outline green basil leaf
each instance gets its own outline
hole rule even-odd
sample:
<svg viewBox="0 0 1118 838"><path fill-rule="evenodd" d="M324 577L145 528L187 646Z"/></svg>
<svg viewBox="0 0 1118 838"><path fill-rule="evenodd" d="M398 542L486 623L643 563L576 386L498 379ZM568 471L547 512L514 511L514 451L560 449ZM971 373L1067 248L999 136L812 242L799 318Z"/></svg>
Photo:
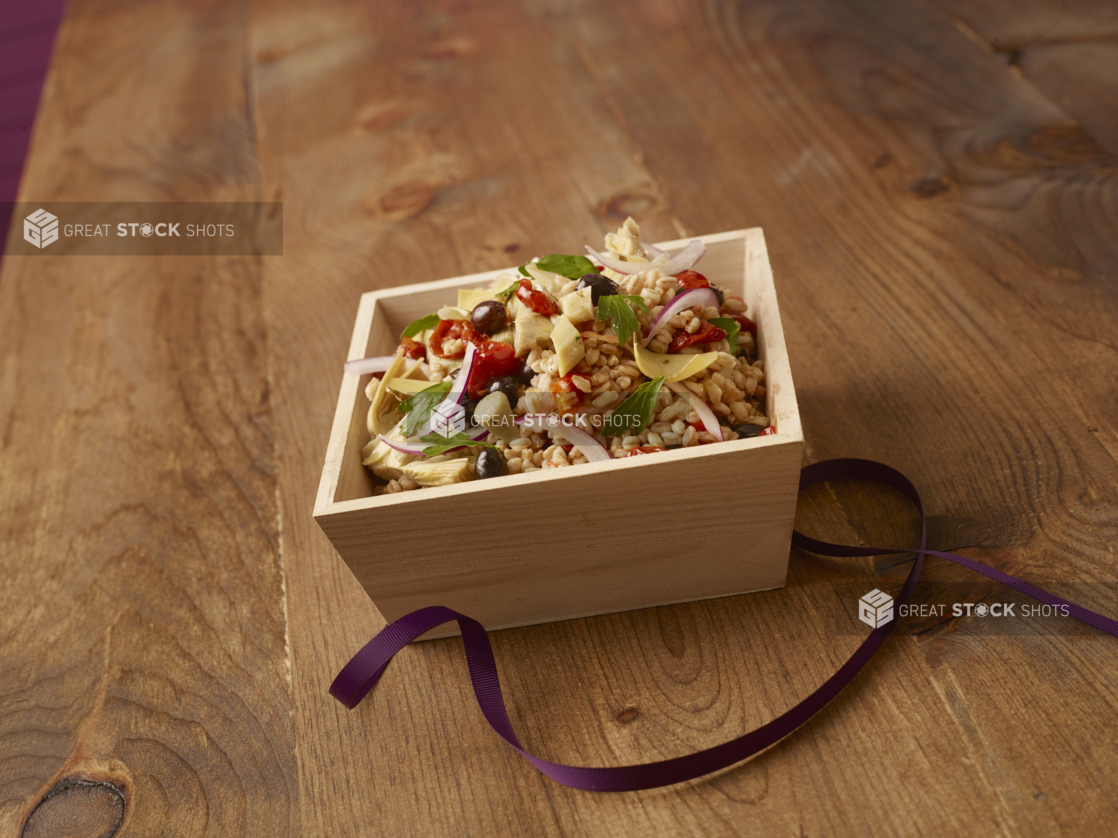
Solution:
<svg viewBox="0 0 1118 838"><path fill-rule="evenodd" d="M495 299L503 303L507 303L508 299L516 293L520 286L518 281L513 283L503 290L495 294Z"/></svg>
<svg viewBox="0 0 1118 838"><path fill-rule="evenodd" d="M421 437L421 442L431 444L424 452L425 456L432 457L453 449L464 446L487 447L499 450L496 446L487 442L474 440L464 433L460 432L450 436L432 433Z"/></svg>
<svg viewBox="0 0 1118 838"><path fill-rule="evenodd" d="M587 257L578 255L550 254L540 259L536 266L540 269L556 273L571 279L580 279L582 276L596 272L595 266Z"/></svg>
<svg viewBox="0 0 1118 838"><path fill-rule="evenodd" d="M635 295L606 295L599 298L597 313L597 319L604 322L609 320L618 339L619 345L623 346L627 344L632 332L640 332L640 323L629 304L635 305L649 315L649 310L643 299Z"/></svg>
<svg viewBox="0 0 1118 838"><path fill-rule="evenodd" d="M613 411L607 416L603 433L608 436L618 436L631 427L638 434L648 425L651 420L660 390L665 380L665 376L660 376L655 379L643 383Z"/></svg>
<svg viewBox="0 0 1118 838"><path fill-rule="evenodd" d="M726 317L718 317L707 321L726 332L731 354L736 356L739 350L738 337L740 326L737 321Z"/></svg>
<svg viewBox="0 0 1118 838"><path fill-rule="evenodd" d="M401 432L406 437L410 436L429 419L438 404L442 402L451 388L453 382L439 382L411 396L399 405L398 410L408 415Z"/></svg>
<svg viewBox="0 0 1118 838"><path fill-rule="evenodd" d="M402 337L414 338L417 334L437 326L439 319L437 313L432 313L409 324L402 333Z"/></svg>
<svg viewBox="0 0 1118 838"><path fill-rule="evenodd" d="M518 267L519 273L525 277L530 279L530 275L526 269L526 265L522 265Z"/></svg>

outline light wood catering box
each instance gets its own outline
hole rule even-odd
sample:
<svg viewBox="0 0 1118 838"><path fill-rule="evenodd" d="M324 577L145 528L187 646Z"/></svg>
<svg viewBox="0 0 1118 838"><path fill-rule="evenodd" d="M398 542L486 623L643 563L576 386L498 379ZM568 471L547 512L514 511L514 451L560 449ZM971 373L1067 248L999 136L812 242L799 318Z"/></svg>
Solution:
<svg viewBox="0 0 1118 838"><path fill-rule="evenodd" d="M802 433L773 281L762 231L757 228L702 237L708 250L696 268L727 293L742 295L757 326L760 357L764 360L767 412L776 434L655 454L372 497L375 478L362 465L361 449L367 441L368 375L344 377L314 513L323 531L388 622L422 606L443 605L472 616L491 630L776 588L785 585L803 444ZM454 301L456 288L489 287L499 270L363 294L348 358L393 354L404 325ZM457 635L456 623L430 632L426 637ZM688 242L681 240L658 245L675 252Z"/></svg>

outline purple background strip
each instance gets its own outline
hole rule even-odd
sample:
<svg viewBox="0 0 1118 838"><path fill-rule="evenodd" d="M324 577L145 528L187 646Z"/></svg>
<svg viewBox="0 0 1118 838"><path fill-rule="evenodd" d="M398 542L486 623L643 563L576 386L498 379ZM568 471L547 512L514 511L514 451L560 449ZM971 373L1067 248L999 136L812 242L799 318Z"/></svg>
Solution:
<svg viewBox="0 0 1118 838"><path fill-rule="evenodd" d="M32 129L55 38L64 8L64 0L0 0L0 250L6 241L10 222L10 202L15 202L30 141Z"/></svg>

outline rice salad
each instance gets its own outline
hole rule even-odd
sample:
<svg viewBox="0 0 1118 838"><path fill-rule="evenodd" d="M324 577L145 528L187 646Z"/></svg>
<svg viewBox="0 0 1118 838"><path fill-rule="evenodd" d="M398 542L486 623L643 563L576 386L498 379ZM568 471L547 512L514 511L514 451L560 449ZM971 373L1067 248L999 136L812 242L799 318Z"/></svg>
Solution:
<svg viewBox="0 0 1118 838"><path fill-rule="evenodd" d="M551 254L501 274L488 288L459 289L457 299L406 327L395 355L349 362L349 374L375 373L367 386L369 443L362 449L363 464L384 482L373 490L378 495L717 443L774 433L764 412L764 361L757 357L756 328L742 299L714 286L695 268L705 249L698 239L673 256L641 242L639 226L631 217L606 239L603 252L586 247L587 256Z"/></svg>

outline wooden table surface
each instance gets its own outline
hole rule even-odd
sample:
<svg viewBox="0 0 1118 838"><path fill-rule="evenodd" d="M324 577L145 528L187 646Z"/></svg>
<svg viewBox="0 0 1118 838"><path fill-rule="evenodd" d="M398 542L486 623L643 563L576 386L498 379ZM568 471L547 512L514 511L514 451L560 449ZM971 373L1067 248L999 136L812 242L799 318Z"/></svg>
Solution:
<svg viewBox="0 0 1118 838"><path fill-rule="evenodd" d="M631 213L654 240L761 225L767 232L811 461L846 455L884 460L908 474L926 496L934 543L1003 568L1106 615L1118 617L1118 7L1102 0L643 2L367 2L72 0L61 29L20 194L23 200L284 201L284 257L9 257L0 278L0 667L0 832L5 835L473 835L1109 835L1118 814L1118 642L1094 632L976 636L959 620L905 622L839 700L779 746L716 777L662 790L612 795L575 792L545 780L489 731L473 702L457 638L404 651L370 700L349 713L325 693L335 672L383 622L312 520L311 511L360 292L492 268L595 241ZM826 679L859 642L833 631L837 590L898 589L907 558L829 560L794 550L785 590L503 632L492 636L515 727L537 755L576 764L617 765L676 756L726 740L770 720ZM819 536L856 543L914 544L912 511L886 494L839 485L802 498L797 523ZM931 559L916 595L923 601L995 601L1005 591L964 570ZM504 510L493 526L532 526L532 510Z"/></svg>

